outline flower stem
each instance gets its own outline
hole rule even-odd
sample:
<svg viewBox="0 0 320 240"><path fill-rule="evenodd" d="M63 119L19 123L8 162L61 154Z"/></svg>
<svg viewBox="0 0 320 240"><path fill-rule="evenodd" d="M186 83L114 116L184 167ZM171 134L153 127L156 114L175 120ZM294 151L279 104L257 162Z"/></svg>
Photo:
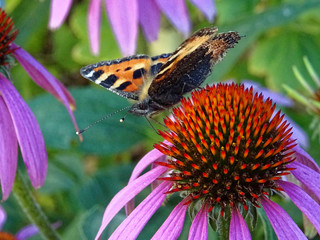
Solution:
<svg viewBox="0 0 320 240"><path fill-rule="evenodd" d="M229 232L230 224L231 214L231 210L228 208L226 208L226 210L224 214L224 217L221 218L221 221L219 225L219 239L222 240L229 240Z"/></svg>
<svg viewBox="0 0 320 240"><path fill-rule="evenodd" d="M16 176L15 183L13 189L13 193L19 204L31 222L38 228L44 239L49 240L60 240L60 238L55 230L51 226L46 216L43 212L40 206L34 197L33 192L32 194L31 189L28 185L24 180L22 175L19 169Z"/></svg>

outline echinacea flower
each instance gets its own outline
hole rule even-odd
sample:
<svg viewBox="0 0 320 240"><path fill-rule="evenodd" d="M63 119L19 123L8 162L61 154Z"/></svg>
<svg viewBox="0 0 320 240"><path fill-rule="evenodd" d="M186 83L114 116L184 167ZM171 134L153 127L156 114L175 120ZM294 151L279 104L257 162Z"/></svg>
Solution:
<svg viewBox="0 0 320 240"><path fill-rule="evenodd" d="M14 235L8 232L3 231L3 225L5 224L7 217L5 210L3 209L1 205L0 206L0 239L3 240L24 240L29 238L39 233L39 231L37 227L33 225L29 225L24 227L20 230ZM61 224L59 223L57 223L52 225L54 226L52 227L56 228Z"/></svg>
<svg viewBox="0 0 320 240"><path fill-rule="evenodd" d="M293 139L290 124L283 120L284 115L279 111L273 115L275 106L270 98L263 100L262 94L254 94L252 90L232 83L209 86L202 90L193 92L191 99L182 99L180 107L173 109L173 116L164 120L169 131L159 131L166 141L155 145L155 149L150 152L136 165L129 182L111 201L105 211L101 226L96 237L97 240L113 218L126 204L128 216L117 228L108 239L136 239L142 229L168 196L178 192L183 199L172 211L166 220L154 235L152 239L177 239L182 230L187 209L192 206L195 215L189 233L189 239L208 239L208 218L213 219L213 213L218 211L221 217L216 220L218 226L228 221L226 214L230 213L229 227L229 240L251 239L250 232L242 214L251 209L263 207L269 220L279 239L307 239L301 230L285 211L276 203L271 200L272 194L285 192L292 201L311 222L320 233L320 205L307 193L313 193L319 201L320 197L320 170L316 163L300 149ZM156 188L134 209L132 199L147 186L156 182L158 183ZM294 176L309 192L287 180L287 175ZM139 176L149 164L159 165Z"/></svg>
<svg viewBox="0 0 320 240"><path fill-rule="evenodd" d="M17 167L18 151L18 145L19 145L22 157L26 166L29 177L34 188L38 188L43 185L46 176L47 166L47 157L44 140L39 126L33 113L9 79L2 74L9 75L11 56L8 54L12 54L22 66L33 80L41 87L52 94L64 104L67 109L77 131L78 129L70 106L75 106L74 100L65 87L28 53L20 47L13 43L17 33L13 28L13 22L0 7L0 63L1 67L0 80L0 174L0 178L3 200L7 199L11 191L14 181Z"/></svg>
<svg viewBox="0 0 320 240"><path fill-rule="evenodd" d="M157 39L160 27L161 15L160 10L166 15L171 22L182 34L187 35L190 33L191 26L185 0L105 0L106 11L111 25L123 55L131 55L135 53L139 22L146 38L150 42ZM92 53L96 55L99 53L100 39L101 9L101 0L91 0L89 6L87 24L90 43ZM72 4L72 0L51 0L50 18L49 23L49 28L55 29L61 26L67 16ZM189 0L201 10L209 21L212 21L215 14L215 6L213 0Z"/></svg>

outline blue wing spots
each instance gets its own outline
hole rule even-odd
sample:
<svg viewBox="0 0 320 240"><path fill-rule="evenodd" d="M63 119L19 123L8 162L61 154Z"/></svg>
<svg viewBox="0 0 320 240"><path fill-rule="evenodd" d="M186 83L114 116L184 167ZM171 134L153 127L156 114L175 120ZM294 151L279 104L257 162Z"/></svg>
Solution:
<svg viewBox="0 0 320 240"><path fill-rule="evenodd" d="M135 70L133 73L133 79L137 79L142 77L146 72L147 71L143 68L142 68Z"/></svg>
<svg viewBox="0 0 320 240"><path fill-rule="evenodd" d="M158 63L156 64L151 66L151 70L149 71L151 71L151 75L153 76L157 74L162 66L164 64L162 63Z"/></svg>

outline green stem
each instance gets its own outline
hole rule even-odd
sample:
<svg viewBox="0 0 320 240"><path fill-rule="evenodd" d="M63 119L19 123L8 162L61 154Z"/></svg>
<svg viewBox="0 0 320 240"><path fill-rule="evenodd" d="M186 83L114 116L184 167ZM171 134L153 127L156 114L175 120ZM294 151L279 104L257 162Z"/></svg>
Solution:
<svg viewBox="0 0 320 240"><path fill-rule="evenodd" d="M219 234L220 240L229 240L229 230L230 226L231 212L229 208L226 208L225 210L224 217L221 218L221 221L219 227Z"/></svg>
<svg viewBox="0 0 320 240"><path fill-rule="evenodd" d="M13 193L19 204L31 222L38 228L44 239L49 240L60 240L60 238L56 232L51 226L46 216L37 202L32 193L31 189L28 185L24 180L20 171L18 170L13 189Z"/></svg>

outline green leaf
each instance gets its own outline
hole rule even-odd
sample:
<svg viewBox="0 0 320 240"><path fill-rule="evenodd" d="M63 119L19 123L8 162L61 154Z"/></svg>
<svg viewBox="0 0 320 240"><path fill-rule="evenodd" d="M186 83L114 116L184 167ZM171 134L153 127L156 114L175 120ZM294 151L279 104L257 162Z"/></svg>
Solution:
<svg viewBox="0 0 320 240"><path fill-rule="evenodd" d="M232 48L222 62L218 63L215 67L212 75L208 78L208 82L220 81L224 76L231 68L240 57L257 39L260 35L270 29L280 26L296 19L302 14L320 7L320 0L309 0L301 3L284 3L280 6L268 9L262 13L258 14L251 15L244 19L237 21L233 24L230 24L219 27L219 32L230 31L238 31L241 35L245 36L240 41L238 45L237 44L233 50Z"/></svg>
<svg viewBox="0 0 320 240"><path fill-rule="evenodd" d="M291 31L286 31L271 38L262 41L256 48L249 62L250 69L255 73L267 77L268 84L275 89L280 90L284 84L294 89L302 89L294 74L292 67L296 66L299 71L304 71L303 76L308 76L303 61L303 56L308 56L314 66L320 66L319 52L319 46L317 46L316 39L311 36ZM304 79L312 86L313 82L310 77Z"/></svg>
<svg viewBox="0 0 320 240"><path fill-rule="evenodd" d="M258 215L260 218L263 224L264 233L265 235L265 239L270 240L276 240L278 239L272 227L266 214L263 209L259 208L258 211Z"/></svg>
<svg viewBox="0 0 320 240"><path fill-rule="evenodd" d="M125 122L120 123L119 119L126 115L126 111L117 115L113 116L102 122L96 125L89 130L83 133L84 141L80 142L65 108L58 101L48 94L44 94L31 100L29 104L35 115L39 123L46 142L47 147L58 149L68 149L73 146L75 151L80 151L86 153L92 153L108 155L122 152L132 147L145 138L145 129L149 127L146 120L141 117L137 117L130 114L127 116ZM118 110L124 107L130 106L127 100L107 91L107 90L95 88L90 88L74 89L70 91L77 103L77 110L75 114L79 127L84 128L105 116Z"/></svg>

